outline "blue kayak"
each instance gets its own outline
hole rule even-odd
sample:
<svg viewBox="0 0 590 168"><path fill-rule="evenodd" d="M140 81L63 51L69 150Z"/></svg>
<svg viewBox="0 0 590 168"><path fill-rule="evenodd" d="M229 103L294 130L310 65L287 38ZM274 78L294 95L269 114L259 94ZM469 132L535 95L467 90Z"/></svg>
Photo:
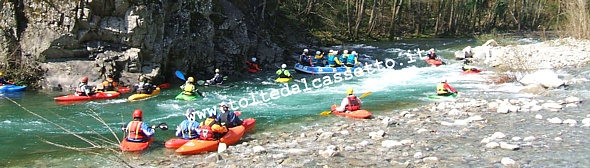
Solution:
<svg viewBox="0 0 590 168"><path fill-rule="evenodd" d="M347 71L351 71L351 73L354 73L355 69L360 68L361 71L362 69L362 67L330 67L310 66L305 66L298 63L296 64L295 65L295 70L306 73L311 74L326 74L343 73Z"/></svg>
<svg viewBox="0 0 590 168"><path fill-rule="evenodd" d="M25 91L26 87L27 86L19 86L10 84L6 84L1 86L0 87L0 92L16 92Z"/></svg>

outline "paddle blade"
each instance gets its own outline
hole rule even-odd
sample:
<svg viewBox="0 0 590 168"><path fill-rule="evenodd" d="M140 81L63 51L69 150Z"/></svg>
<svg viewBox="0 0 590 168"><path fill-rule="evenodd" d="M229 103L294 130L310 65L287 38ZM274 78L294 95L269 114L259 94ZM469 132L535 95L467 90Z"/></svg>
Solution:
<svg viewBox="0 0 590 168"><path fill-rule="evenodd" d="M327 116L331 115L331 111L324 111L320 113L320 116Z"/></svg>
<svg viewBox="0 0 590 168"><path fill-rule="evenodd" d="M227 144L223 143L219 143L218 148L218 153L222 153L223 152L227 149Z"/></svg>
<svg viewBox="0 0 590 168"><path fill-rule="evenodd" d="M168 125L165 123L160 123L158 126L159 129L164 130L162 131L168 130Z"/></svg>
<svg viewBox="0 0 590 168"><path fill-rule="evenodd" d="M224 81L228 79L228 76L224 76L223 79Z"/></svg>
<svg viewBox="0 0 590 168"><path fill-rule="evenodd" d="M203 80L198 80L196 83L199 85L204 85L205 83L205 81Z"/></svg>
<svg viewBox="0 0 590 168"><path fill-rule="evenodd" d="M235 111L233 112L237 115L235 116L239 116L243 113L240 111Z"/></svg>
<svg viewBox="0 0 590 168"><path fill-rule="evenodd" d="M180 79L184 81L186 81L186 79L184 75L181 71L177 70L175 73L176 76Z"/></svg>
<svg viewBox="0 0 590 168"><path fill-rule="evenodd" d="M368 92L367 92L360 96L359 98L363 98L373 93L370 91Z"/></svg>

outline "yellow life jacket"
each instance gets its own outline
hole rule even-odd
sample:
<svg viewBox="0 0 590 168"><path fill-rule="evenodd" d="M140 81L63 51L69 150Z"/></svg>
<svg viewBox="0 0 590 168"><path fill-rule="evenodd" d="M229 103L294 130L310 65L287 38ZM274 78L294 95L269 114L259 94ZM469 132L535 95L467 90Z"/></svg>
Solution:
<svg viewBox="0 0 590 168"><path fill-rule="evenodd" d="M184 88L183 90L183 94L187 95L191 95L195 94L193 92L195 86L193 84L187 83Z"/></svg>
<svg viewBox="0 0 590 168"><path fill-rule="evenodd" d="M444 88L444 84L446 83L439 83L437 86L437 94L444 94L448 93L448 90Z"/></svg>

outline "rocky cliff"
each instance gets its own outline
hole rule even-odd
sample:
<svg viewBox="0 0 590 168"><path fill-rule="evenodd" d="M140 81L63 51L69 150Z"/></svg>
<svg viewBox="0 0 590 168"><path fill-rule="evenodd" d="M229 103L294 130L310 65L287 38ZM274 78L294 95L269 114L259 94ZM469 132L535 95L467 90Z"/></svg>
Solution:
<svg viewBox="0 0 590 168"><path fill-rule="evenodd" d="M0 26L2 31L0 35L0 59L4 62L10 59L42 62L41 67L46 71L44 79L40 83L43 88L62 87L67 90L73 88L82 76L89 76L91 84L97 84L105 79L107 74L112 74L124 83L135 83L139 75L147 75L152 77L156 83L172 80L174 71L180 70L198 79L209 78L215 68L220 68L223 74L238 77L245 69L244 61L255 55L261 63L271 63L283 61L285 49L272 42L268 31L262 31L247 20L246 15L237 6L226 0L64 0L60 1L48 0L4 0L0 5Z"/></svg>

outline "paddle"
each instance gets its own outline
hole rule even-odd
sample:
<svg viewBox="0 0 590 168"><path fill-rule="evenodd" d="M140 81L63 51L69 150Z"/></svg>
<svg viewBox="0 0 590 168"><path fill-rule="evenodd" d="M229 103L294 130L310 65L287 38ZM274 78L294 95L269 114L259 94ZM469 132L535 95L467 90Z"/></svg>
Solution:
<svg viewBox="0 0 590 168"><path fill-rule="evenodd" d="M329 111L324 111L319 114L322 116L327 116L331 114L333 112ZM373 93L370 91L369 91L365 93L358 98L361 99Z"/></svg>
<svg viewBox="0 0 590 168"><path fill-rule="evenodd" d="M180 79L184 81L186 81L186 79L184 75L181 71L177 70L175 73L176 76Z"/></svg>

